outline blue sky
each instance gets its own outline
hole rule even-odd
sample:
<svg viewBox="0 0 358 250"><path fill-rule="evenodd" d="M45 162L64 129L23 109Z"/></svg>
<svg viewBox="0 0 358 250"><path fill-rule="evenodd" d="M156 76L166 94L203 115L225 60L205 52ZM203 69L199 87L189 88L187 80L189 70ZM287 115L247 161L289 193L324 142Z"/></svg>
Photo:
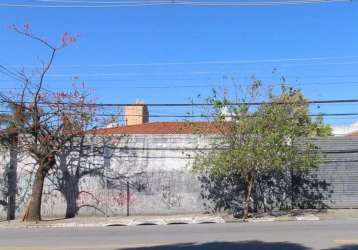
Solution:
<svg viewBox="0 0 358 250"><path fill-rule="evenodd" d="M132 103L137 99L143 99L148 103L180 103L187 102L198 95L207 96L213 86L233 89L233 81L237 84L248 84L253 75L265 84L278 83L283 75L287 82L301 88L310 99L339 99L358 98L358 4L354 2L325 4L259 7L204 7L168 6L101 8L18 8L0 7L0 64L16 66L25 65L29 67L38 64L40 59L46 58L46 49L9 31L7 27L12 24L30 23L32 32L44 37L55 43L59 42L62 32L80 33L78 42L60 52L46 83L49 88L64 89L71 87L72 77L78 76L89 86L96 89L95 94L100 102ZM322 105L319 112L341 113L357 112L358 105ZM185 110L157 108L151 110L151 114L185 114ZM336 124L346 124L355 121L358 117L328 118L327 123ZM0 76L0 90L5 91L19 84ZM9 1L1 0L0 3L33 3L37 1ZM312 112L316 111L314 106Z"/></svg>

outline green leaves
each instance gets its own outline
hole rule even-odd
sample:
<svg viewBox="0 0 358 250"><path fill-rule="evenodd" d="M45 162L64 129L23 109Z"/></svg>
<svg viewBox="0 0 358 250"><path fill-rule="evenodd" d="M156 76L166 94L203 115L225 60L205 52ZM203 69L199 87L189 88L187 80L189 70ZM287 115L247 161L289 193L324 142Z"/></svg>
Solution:
<svg viewBox="0 0 358 250"><path fill-rule="evenodd" d="M197 155L193 165L193 170L206 176L224 178L235 176L242 189L243 199L243 217L247 218L249 211L249 207L253 208L253 190L263 176L270 177L283 177L288 172L308 173L312 169L317 167L322 158L319 148L313 143L311 137L330 135L332 128L323 124L323 120L320 116L313 120L309 115L309 107L308 102L301 91L282 85L279 95L275 95L273 89L269 89L266 95L262 97L262 87L261 82L254 79L253 84L245 90L248 92L239 93L243 103L230 102L226 97L220 98L215 90L213 96L207 99L214 107L213 113L215 118L213 120L222 128L219 135L211 143L212 150ZM248 104L257 102L258 98L262 104L258 106ZM275 179L275 181L281 182L283 180ZM241 194L234 193L233 196Z"/></svg>
<svg viewBox="0 0 358 250"><path fill-rule="evenodd" d="M233 105L225 98L220 99L215 91L214 96L208 99L214 104L216 117L215 121L221 123L226 129L222 130L220 138L213 142L213 151L208 154L203 154L198 156L194 164L194 170L199 171L208 171L215 174L226 174L231 172L242 173L269 172L273 170L281 171L288 168L296 168L302 170L310 169L317 166L320 156L318 148L302 139L314 136L322 136L329 135L331 131L330 127L323 124L323 120L319 118L312 120L309 114L309 106L307 100L301 91L283 86L279 95L273 95L271 89L268 93L266 97L267 102L256 108L250 110L250 106L245 104ZM256 80L243 96L253 97L257 98L257 93L261 92L262 87L261 82ZM230 122L224 117L230 114ZM252 99L246 99L246 102L252 102ZM299 145L296 141L300 141ZM225 110L225 113L220 111Z"/></svg>

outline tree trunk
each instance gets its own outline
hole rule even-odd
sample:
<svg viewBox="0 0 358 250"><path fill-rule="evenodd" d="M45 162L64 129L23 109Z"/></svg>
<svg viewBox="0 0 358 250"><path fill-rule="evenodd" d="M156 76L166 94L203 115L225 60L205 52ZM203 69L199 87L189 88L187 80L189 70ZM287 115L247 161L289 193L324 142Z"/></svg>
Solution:
<svg viewBox="0 0 358 250"><path fill-rule="evenodd" d="M47 173L43 170L44 168L40 166L37 171L35 175L35 178L33 183L32 190L31 198L29 203L25 214L23 218L23 221L40 221L41 219L41 205L43 189L45 178Z"/></svg>
<svg viewBox="0 0 358 250"><path fill-rule="evenodd" d="M16 204L17 182L17 136L16 136L12 139L10 147L10 165L9 167L7 179L8 183L8 192L7 211L7 220L15 220Z"/></svg>
<svg viewBox="0 0 358 250"><path fill-rule="evenodd" d="M254 179L252 174L248 174L250 175L247 177L245 196L244 211L243 215L243 219L247 219L248 217L250 205L250 202L252 194L253 183Z"/></svg>
<svg viewBox="0 0 358 250"><path fill-rule="evenodd" d="M65 178L64 182L64 186L63 195L65 196L66 202L66 213L65 217L67 218L71 218L75 217L78 211L78 208L77 199L79 195L78 178L77 180L75 176L71 176L70 174L65 174L64 177Z"/></svg>
<svg viewBox="0 0 358 250"><path fill-rule="evenodd" d="M295 178L294 173L292 169L290 169L290 179L291 177L290 184L291 184L290 187L291 204L291 210L293 210L296 206L296 204L295 195L298 195L296 194L295 193Z"/></svg>
<svg viewBox="0 0 358 250"><path fill-rule="evenodd" d="M66 198L66 212L65 217L66 219L70 218L74 218L76 216L78 208L77 204L77 200L75 196L74 195L70 195L70 196Z"/></svg>

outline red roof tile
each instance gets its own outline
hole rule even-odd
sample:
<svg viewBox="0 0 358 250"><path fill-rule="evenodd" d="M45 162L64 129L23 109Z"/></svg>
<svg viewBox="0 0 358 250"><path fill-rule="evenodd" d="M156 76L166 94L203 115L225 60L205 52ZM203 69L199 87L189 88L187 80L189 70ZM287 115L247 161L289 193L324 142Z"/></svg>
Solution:
<svg viewBox="0 0 358 250"><path fill-rule="evenodd" d="M351 137L358 137L358 131L353 131L355 132L352 132L346 135L346 136Z"/></svg>
<svg viewBox="0 0 358 250"><path fill-rule="evenodd" d="M219 132L219 127L213 123L205 122L153 122L149 123L146 123L138 125L122 126L110 128L105 128L96 130L96 134L106 135L117 134L193 134L197 132L210 134L214 134Z"/></svg>

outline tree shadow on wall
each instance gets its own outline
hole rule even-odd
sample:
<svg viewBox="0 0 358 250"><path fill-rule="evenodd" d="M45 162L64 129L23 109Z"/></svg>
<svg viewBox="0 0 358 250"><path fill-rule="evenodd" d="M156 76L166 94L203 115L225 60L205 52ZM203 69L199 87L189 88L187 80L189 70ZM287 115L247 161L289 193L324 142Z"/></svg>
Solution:
<svg viewBox="0 0 358 250"><path fill-rule="evenodd" d="M322 209L329 208L326 201L329 201L333 192L333 191L330 185L327 181L318 179L317 174L313 173L309 174L303 173L292 173L291 176L292 183L291 185L292 189L290 193L292 206L294 208L299 208L303 209L312 208Z"/></svg>
<svg viewBox="0 0 358 250"><path fill-rule="evenodd" d="M275 172L259 174L256 182L250 209L252 213L269 213L273 211L281 210L287 211L294 208L307 209L322 209L327 208L326 202L329 200L331 193L330 186L326 181L317 179L313 174L287 172L283 173ZM242 213L244 197L244 184L243 177L238 174L232 174L225 176L204 175L199 177L201 184L201 196L206 201L204 204L208 209L215 212L225 210L231 211L235 215L239 217Z"/></svg>
<svg viewBox="0 0 358 250"><path fill-rule="evenodd" d="M132 248L129 249L136 250L170 250L168 249L175 250L199 250L203 249L208 250L223 250L221 249L230 250L244 249L247 250L258 250L256 249L265 250L306 250L311 249L302 245L293 243L285 242L275 242L271 243L259 241L244 241L240 242L215 242L198 244L194 243L186 243L170 245L148 247ZM119 250L127 250L125 249L116 249Z"/></svg>

